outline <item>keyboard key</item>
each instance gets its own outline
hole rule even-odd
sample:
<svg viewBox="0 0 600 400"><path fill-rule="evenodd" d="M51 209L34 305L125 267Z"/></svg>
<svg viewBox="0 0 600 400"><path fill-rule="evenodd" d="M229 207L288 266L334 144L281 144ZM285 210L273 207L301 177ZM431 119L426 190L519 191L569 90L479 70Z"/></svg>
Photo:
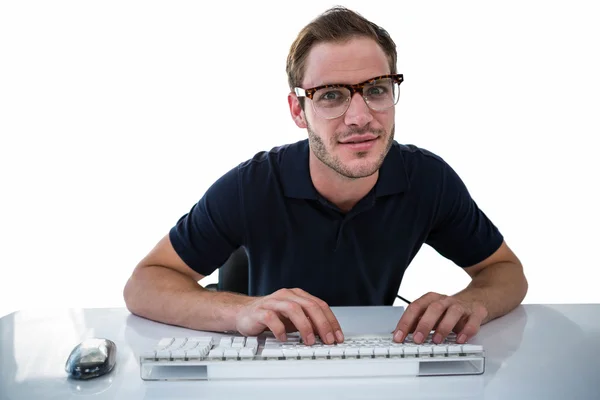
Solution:
<svg viewBox="0 0 600 400"><path fill-rule="evenodd" d="M314 354L314 350L310 347L306 346L308 347L298 347L298 353L300 357L305 358L307 357L312 358Z"/></svg>
<svg viewBox="0 0 600 400"><path fill-rule="evenodd" d="M314 356L317 357L322 357L320 358L327 357L329 354L329 348L323 347L319 347L321 348L316 348L314 351Z"/></svg>
<svg viewBox="0 0 600 400"><path fill-rule="evenodd" d="M359 348L357 347L350 347L345 349L345 357L348 358L355 358L359 356Z"/></svg>
<svg viewBox="0 0 600 400"><path fill-rule="evenodd" d="M172 351L171 354L171 358L174 360L185 360L186 358L186 352L185 350L177 349L179 350Z"/></svg>
<svg viewBox="0 0 600 400"><path fill-rule="evenodd" d="M238 349L232 347L230 348L225 348L224 351L223 356L227 359L237 359L238 357Z"/></svg>
<svg viewBox="0 0 600 400"><path fill-rule="evenodd" d="M445 342L450 343L456 343L457 337L456 333L452 332L446 337Z"/></svg>
<svg viewBox="0 0 600 400"><path fill-rule="evenodd" d="M171 343L172 344L164 349L167 350L173 351L178 349L185 345L187 342L187 338L177 338Z"/></svg>
<svg viewBox="0 0 600 400"><path fill-rule="evenodd" d="M283 356L287 358L297 358L299 353L297 348L293 347L294 348L285 348L281 351L283 352Z"/></svg>
<svg viewBox="0 0 600 400"><path fill-rule="evenodd" d="M252 358L255 356L256 352L256 348L254 347L245 347L239 350L239 357L242 358Z"/></svg>
<svg viewBox="0 0 600 400"><path fill-rule="evenodd" d="M195 337L191 337L188 339L189 341L204 342L213 342L213 337L211 336L199 336Z"/></svg>
<svg viewBox="0 0 600 400"><path fill-rule="evenodd" d="M447 346L447 351L449 355L457 355L461 353L462 353L462 346L460 345L456 345L452 344Z"/></svg>
<svg viewBox="0 0 600 400"><path fill-rule="evenodd" d="M339 347L337 346L329 350L329 356L332 357L338 357L340 358L344 356L344 350L346 350L342 347Z"/></svg>
<svg viewBox="0 0 600 400"><path fill-rule="evenodd" d="M205 344L207 345L203 345L201 342L193 351L190 352L193 354L198 354L200 358L201 357L206 357L209 353L211 349L211 345Z"/></svg>
<svg viewBox="0 0 600 400"><path fill-rule="evenodd" d="M419 356L427 356L432 355L433 347L434 346L428 345L422 345L417 347Z"/></svg>
<svg viewBox="0 0 600 400"><path fill-rule="evenodd" d="M407 346L403 348L405 357L406 356L415 356L419 354L418 350L418 346L414 345L416 346Z"/></svg>
<svg viewBox="0 0 600 400"><path fill-rule="evenodd" d="M209 358L217 359L221 359L223 357L224 349L225 348L220 347L216 347L211 350L210 351L208 355Z"/></svg>
<svg viewBox="0 0 600 400"><path fill-rule="evenodd" d="M163 349L168 347L174 342L175 338L164 338L160 340L156 347L158 348L156 349Z"/></svg>
<svg viewBox="0 0 600 400"><path fill-rule="evenodd" d="M199 343L190 339L188 339L185 344L177 349L171 351L171 358L174 360L184 360L189 359L188 353L193 354L193 350L197 347ZM171 348L175 346L171 346Z"/></svg>
<svg viewBox="0 0 600 400"><path fill-rule="evenodd" d="M171 357L171 352L168 350L160 350L156 351L156 358L160 360L169 360Z"/></svg>
<svg viewBox="0 0 600 400"><path fill-rule="evenodd" d="M483 351L483 346L479 345L467 344L463 344L462 347L463 353L468 353L466 354L475 353L479 353Z"/></svg>
<svg viewBox="0 0 600 400"><path fill-rule="evenodd" d="M384 357L388 356L389 352L389 349L386 347L376 347L374 350L374 356L377 357Z"/></svg>
<svg viewBox="0 0 600 400"><path fill-rule="evenodd" d="M394 346L389 348L389 356L391 357L396 356L403 356L404 352L404 349L401 347Z"/></svg>
<svg viewBox="0 0 600 400"><path fill-rule="evenodd" d="M261 353L262 357L269 358L274 358L283 357L283 351L279 348L264 348Z"/></svg>
<svg viewBox="0 0 600 400"><path fill-rule="evenodd" d="M448 352L448 346L444 345L436 345L434 346L433 347L433 355L436 356L443 355L445 356Z"/></svg>
<svg viewBox="0 0 600 400"><path fill-rule="evenodd" d="M359 354L361 358L366 357L368 357L367 358L372 356L374 352L374 348L372 347L362 347L360 348L359 349Z"/></svg>

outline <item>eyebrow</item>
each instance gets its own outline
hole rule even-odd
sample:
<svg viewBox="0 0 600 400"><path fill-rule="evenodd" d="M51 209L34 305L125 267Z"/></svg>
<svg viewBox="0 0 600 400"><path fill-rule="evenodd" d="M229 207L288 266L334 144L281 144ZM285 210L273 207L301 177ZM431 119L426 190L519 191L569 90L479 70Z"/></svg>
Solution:
<svg viewBox="0 0 600 400"><path fill-rule="evenodd" d="M310 89L329 87L337 87L352 86L361 85L367 83L371 81L375 81L381 79L398 75L399 74L385 74L381 75L378 75L357 83L329 83L323 84L316 86L311 87Z"/></svg>
<svg viewBox="0 0 600 400"><path fill-rule="evenodd" d="M365 83L370 81L374 79L386 75L377 75L377 76L370 78L366 80L363 80L359 82L353 83L334 82L326 83L322 83L312 87L327 86L331 85L350 86Z"/></svg>

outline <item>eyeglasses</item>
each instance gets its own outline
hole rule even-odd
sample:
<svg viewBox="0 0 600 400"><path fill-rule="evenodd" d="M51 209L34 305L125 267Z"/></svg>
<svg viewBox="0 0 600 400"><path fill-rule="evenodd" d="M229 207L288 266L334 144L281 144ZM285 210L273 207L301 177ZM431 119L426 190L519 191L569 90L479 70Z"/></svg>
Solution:
<svg viewBox="0 0 600 400"><path fill-rule="evenodd" d="M312 102L314 111L323 118L328 119L332 119L340 117L348 110L352 97L356 92L360 92L365 102L370 109L376 111L382 111L393 107L399 101L399 87L403 80L403 74L393 74L374 77L364 82L352 85L346 84L333 84L318 86L313 88L307 89L296 87L294 90L297 96L309 98Z"/></svg>

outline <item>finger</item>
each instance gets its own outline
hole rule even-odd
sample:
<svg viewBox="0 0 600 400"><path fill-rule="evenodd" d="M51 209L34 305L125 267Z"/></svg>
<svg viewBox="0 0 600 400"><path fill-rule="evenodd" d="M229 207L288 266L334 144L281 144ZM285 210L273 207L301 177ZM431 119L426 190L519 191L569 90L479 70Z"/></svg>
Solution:
<svg viewBox="0 0 600 400"><path fill-rule="evenodd" d="M282 315L282 322L283 322L287 333L295 332L299 331L297 329L291 321L286 317L283 317Z"/></svg>
<svg viewBox="0 0 600 400"><path fill-rule="evenodd" d="M302 303L301 303L323 341L328 344L332 344L337 341L339 343L343 342L344 338L340 323L327 303L321 299L312 295L301 289L292 289L293 292L303 299Z"/></svg>
<svg viewBox="0 0 600 400"><path fill-rule="evenodd" d="M413 335L413 342L420 345L428 336L440 319L444 316L449 305L446 299L440 299L442 300L435 301L430 304L425 311L418 324Z"/></svg>
<svg viewBox="0 0 600 400"><path fill-rule="evenodd" d="M279 315L275 311L267 309L261 309L257 314L257 319L259 323L263 325L267 328L281 341L287 341L286 329L284 324L281 320Z"/></svg>
<svg viewBox="0 0 600 400"><path fill-rule="evenodd" d="M421 317L421 315L424 310L416 305L411 308L407 306L407 308L402 315L393 333L393 340L397 342L403 342L408 334L414 331ZM411 305L415 303L411 303Z"/></svg>
<svg viewBox="0 0 600 400"><path fill-rule="evenodd" d="M282 314L280 317L285 327L287 333L291 333L298 332L298 330L292 322L286 317ZM317 331L316 326L315 328L313 324L313 331L315 332ZM309 320L310 322L310 317Z"/></svg>
<svg viewBox="0 0 600 400"><path fill-rule="evenodd" d="M299 303L299 299L290 299L289 298L284 300L274 299L270 299L263 304L262 307L269 310L275 311L282 314L293 323L293 324L297 329L305 343L311 345L315 343L315 335L312 324L309 320L302 307ZM282 322L282 326L285 328Z"/></svg>
<svg viewBox="0 0 600 400"><path fill-rule="evenodd" d="M458 303L454 303L449 306L445 311L444 315L438 321L437 326L434 327L435 332L433 336L433 343L439 344L445 340L450 333L460 321L464 318L467 311L463 306Z"/></svg>
<svg viewBox="0 0 600 400"><path fill-rule="evenodd" d="M393 339L396 342L400 342L404 341L407 335L415 330L421 319L425 311L432 302L437 300L443 296L436 293L427 293L427 294L412 302L404 311L393 333L394 334Z"/></svg>
<svg viewBox="0 0 600 400"><path fill-rule="evenodd" d="M480 309L476 309L468 318L464 326L457 334L457 343L461 344L465 343L479 332L481 325L483 321L486 316L486 312Z"/></svg>
<svg viewBox="0 0 600 400"><path fill-rule="evenodd" d="M452 331L455 333L458 333L463 330L468 320L469 316L470 315L464 315L458 322L455 326Z"/></svg>

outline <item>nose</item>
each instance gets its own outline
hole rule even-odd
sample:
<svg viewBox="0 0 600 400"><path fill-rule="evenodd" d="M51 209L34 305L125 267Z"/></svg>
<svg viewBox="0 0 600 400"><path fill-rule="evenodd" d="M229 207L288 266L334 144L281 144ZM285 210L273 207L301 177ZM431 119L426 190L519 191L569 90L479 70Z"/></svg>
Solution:
<svg viewBox="0 0 600 400"><path fill-rule="evenodd" d="M364 99L360 93L354 93L350 101L349 107L345 115L345 124L351 126L349 125L354 125L360 127L364 126L373 120L373 117L370 109L367 105Z"/></svg>

